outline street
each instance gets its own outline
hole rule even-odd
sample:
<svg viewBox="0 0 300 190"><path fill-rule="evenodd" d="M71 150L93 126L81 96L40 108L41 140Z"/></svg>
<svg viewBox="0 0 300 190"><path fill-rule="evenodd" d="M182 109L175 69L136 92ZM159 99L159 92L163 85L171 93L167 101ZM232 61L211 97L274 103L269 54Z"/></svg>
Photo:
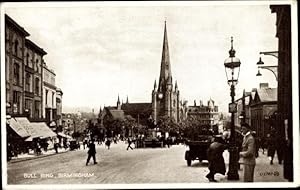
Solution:
<svg viewBox="0 0 300 190"><path fill-rule="evenodd" d="M207 161L200 162L194 160L191 167L187 167L184 157L185 150L188 148L183 145L175 145L170 148L153 148L126 150L127 144L120 142L117 144L112 144L110 151L102 145L97 145L97 160L98 164L94 165L92 159L87 167L85 164L87 157L87 149L83 149L36 159L13 163L8 163L8 184L120 184L124 183L128 184L143 183L207 183L208 181L205 176L208 172ZM280 182L285 182L282 175L282 165L278 165L276 158L274 165L269 165L266 154L262 155L257 159L254 181L257 182L275 181ZM223 175L216 174L215 179L221 182L230 182ZM228 152L224 151L224 157L227 169L228 171ZM243 179L242 170L239 170L240 177L240 181Z"/></svg>

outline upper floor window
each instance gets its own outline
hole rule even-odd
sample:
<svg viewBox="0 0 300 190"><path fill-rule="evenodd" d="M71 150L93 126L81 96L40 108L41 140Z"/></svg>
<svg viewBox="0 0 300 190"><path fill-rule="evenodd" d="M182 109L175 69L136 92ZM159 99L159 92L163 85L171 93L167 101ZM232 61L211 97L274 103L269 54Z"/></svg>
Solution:
<svg viewBox="0 0 300 190"><path fill-rule="evenodd" d="M14 63L14 83L15 85L19 85L20 81L20 67L18 63Z"/></svg>
<svg viewBox="0 0 300 190"><path fill-rule="evenodd" d="M29 54L27 52L26 57L26 63L25 61L26 65L30 66L29 65Z"/></svg>
<svg viewBox="0 0 300 190"><path fill-rule="evenodd" d="M25 90L29 92L30 92L30 79L31 77L29 73L26 73L25 80Z"/></svg>
<svg viewBox="0 0 300 190"><path fill-rule="evenodd" d="M18 48L19 44L18 40L15 40L14 47L15 56L16 55L18 55Z"/></svg>
<svg viewBox="0 0 300 190"><path fill-rule="evenodd" d="M36 59L36 63L35 66L36 66L35 70L38 71L39 67L38 63L39 65L39 61L40 60Z"/></svg>
<svg viewBox="0 0 300 190"><path fill-rule="evenodd" d="M40 82L39 78L36 78L35 81L35 94L39 95L39 84Z"/></svg>

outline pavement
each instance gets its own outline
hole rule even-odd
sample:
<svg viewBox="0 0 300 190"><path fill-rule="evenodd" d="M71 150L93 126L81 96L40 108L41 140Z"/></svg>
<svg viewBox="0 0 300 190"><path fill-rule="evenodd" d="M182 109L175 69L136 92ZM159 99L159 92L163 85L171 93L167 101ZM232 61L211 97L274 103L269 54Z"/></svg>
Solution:
<svg viewBox="0 0 300 190"><path fill-rule="evenodd" d="M16 155L18 156L16 157L12 157L12 159L8 162L11 163L21 162L24 161L31 160L40 158L54 155L68 152L69 151L69 147L68 149L60 148L59 147L58 152L57 154L54 149L51 149L46 151L42 150L42 153L39 155L34 154L36 153L31 152L23 154Z"/></svg>
<svg viewBox="0 0 300 190"><path fill-rule="evenodd" d="M275 156L273 160L273 165L270 164L270 160L267 156L267 150L263 155L262 150L259 150L259 155L256 159L256 164L254 172L254 182L288 182L288 180L284 179L283 172L283 164L279 164L278 161L276 153ZM239 180L237 181L236 182L243 182L243 163L242 165L241 163L240 168L238 171L239 175ZM229 159L229 154L226 150L224 153L225 162L227 165L227 169L228 171ZM234 182L236 181L230 181L226 179L229 182Z"/></svg>

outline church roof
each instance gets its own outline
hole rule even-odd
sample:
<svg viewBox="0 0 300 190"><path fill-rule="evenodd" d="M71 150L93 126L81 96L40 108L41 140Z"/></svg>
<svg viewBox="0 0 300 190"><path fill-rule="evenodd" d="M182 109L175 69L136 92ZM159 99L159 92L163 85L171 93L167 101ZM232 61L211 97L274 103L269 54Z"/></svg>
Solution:
<svg viewBox="0 0 300 190"><path fill-rule="evenodd" d="M142 113L151 114L152 110L152 103L125 103L127 104L122 104L121 109L124 110L124 111L126 115L131 115L133 113L139 113L137 112Z"/></svg>
<svg viewBox="0 0 300 190"><path fill-rule="evenodd" d="M104 107L104 109L106 109L108 113L109 114L115 119L124 119L124 111L122 110L118 110L117 107L107 106L109 107Z"/></svg>

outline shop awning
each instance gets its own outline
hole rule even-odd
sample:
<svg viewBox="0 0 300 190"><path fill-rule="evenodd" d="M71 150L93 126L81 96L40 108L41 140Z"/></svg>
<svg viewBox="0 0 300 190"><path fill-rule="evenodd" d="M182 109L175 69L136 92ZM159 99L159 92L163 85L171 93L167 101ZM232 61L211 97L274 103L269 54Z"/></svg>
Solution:
<svg viewBox="0 0 300 190"><path fill-rule="evenodd" d="M45 138L57 136L56 133L51 130L46 124L47 123L41 122L31 122L31 124L33 127L36 132L37 130L37 133L42 137L40 138Z"/></svg>
<svg viewBox="0 0 300 190"><path fill-rule="evenodd" d="M25 117L18 117L14 118L17 124L23 128L27 133L29 137L24 141L31 141L35 138L45 138L52 137L56 136L56 132L55 134L44 122L31 122Z"/></svg>
<svg viewBox="0 0 300 190"><path fill-rule="evenodd" d="M30 135L15 119L16 118L12 118L10 119L9 119L8 123L11 128L21 137L23 138L27 137L31 136Z"/></svg>
<svg viewBox="0 0 300 190"><path fill-rule="evenodd" d="M38 137L41 136L38 132L38 131L34 129L29 120L25 117L15 117L15 120L26 130L29 135L30 133L30 136L34 138L34 137Z"/></svg>

